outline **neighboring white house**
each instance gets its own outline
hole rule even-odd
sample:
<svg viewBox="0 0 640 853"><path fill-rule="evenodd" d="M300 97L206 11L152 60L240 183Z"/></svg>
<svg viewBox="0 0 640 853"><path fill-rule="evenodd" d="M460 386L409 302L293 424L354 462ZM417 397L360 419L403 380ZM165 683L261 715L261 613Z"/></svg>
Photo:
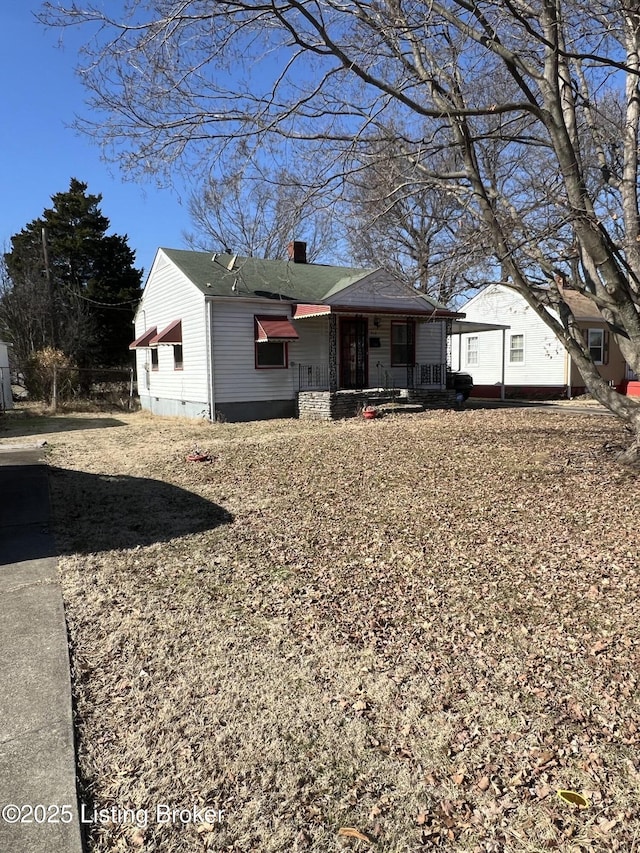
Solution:
<svg viewBox="0 0 640 853"><path fill-rule="evenodd" d="M459 316L381 270L362 270L306 263L305 243L291 243L289 260L265 260L182 250L159 249L149 274L135 319L135 349L139 396L143 407L159 414L239 421L275 417L337 417L353 414L358 406L375 398L374 389L402 389L408 398L422 402L450 400L452 393L446 390L447 321Z"/></svg>
<svg viewBox="0 0 640 853"><path fill-rule="evenodd" d="M543 397L573 396L585 392L584 382L564 347L546 324L517 292L501 284L491 284L462 307L466 321L504 324L508 328L498 331L455 335L452 344L452 364L454 368L470 373L474 380L474 396L534 396ZM564 296L587 340L594 360L603 376L623 391L627 381L631 377L619 349L610 336L606 323L590 299L566 287Z"/></svg>
<svg viewBox="0 0 640 853"><path fill-rule="evenodd" d="M4 411L13 407L13 402L9 364L8 349L9 345L0 341L0 412Z"/></svg>

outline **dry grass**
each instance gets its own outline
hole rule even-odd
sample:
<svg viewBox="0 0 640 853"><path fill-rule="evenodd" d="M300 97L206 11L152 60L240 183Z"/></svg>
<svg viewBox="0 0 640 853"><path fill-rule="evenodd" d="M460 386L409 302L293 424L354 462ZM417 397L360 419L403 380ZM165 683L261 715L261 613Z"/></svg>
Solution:
<svg viewBox="0 0 640 853"><path fill-rule="evenodd" d="M192 423L122 414L106 429L65 427L48 435L61 573L71 636L83 798L93 808L216 805L226 813L220 825L150 824L141 831L130 824L93 825L90 849L97 851L322 851L369 848L368 842L338 835L340 827L355 827L386 853L435 849L451 851L631 851L640 825L639 592L640 484L603 449L624 441L613 419L522 410L451 412L316 425L287 421L240 425ZM590 800L582 811L560 802L557 789L578 790ZM185 463L195 444L212 455L212 463Z"/></svg>

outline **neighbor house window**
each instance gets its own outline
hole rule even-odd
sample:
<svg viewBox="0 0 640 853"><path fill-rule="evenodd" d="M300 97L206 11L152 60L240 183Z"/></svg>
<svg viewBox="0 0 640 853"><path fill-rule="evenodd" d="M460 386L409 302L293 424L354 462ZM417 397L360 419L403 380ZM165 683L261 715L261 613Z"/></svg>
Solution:
<svg viewBox="0 0 640 853"><path fill-rule="evenodd" d="M173 347L174 369L177 370L183 370L183 348L181 344L175 344Z"/></svg>
<svg viewBox="0 0 640 853"><path fill-rule="evenodd" d="M478 365L478 339L477 335L472 337L468 337L466 341L466 366Z"/></svg>
<svg viewBox="0 0 640 853"><path fill-rule="evenodd" d="M514 334L510 336L509 359L510 363L524 363L524 334Z"/></svg>
<svg viewBox="0 0 640 853"><path fill-rule="evenodd" d="M154 347L150 349L151 355L151 366L152 370L158 370L159 368L158 349Z"/></svg>
<svg viewBox="0 0 640 853"><path fill-rule="evenodd" d="M605 337L603 329L588 329L588 347L591 358L595 364L605 364Z"/></svg>
<svg viewBox="0 0 640 853"><path fill-rule="evenodd" d="M414 321L409 321L405 322L391 322L391 366L398 366L413 365L415 362L415 325Z"/></svg>

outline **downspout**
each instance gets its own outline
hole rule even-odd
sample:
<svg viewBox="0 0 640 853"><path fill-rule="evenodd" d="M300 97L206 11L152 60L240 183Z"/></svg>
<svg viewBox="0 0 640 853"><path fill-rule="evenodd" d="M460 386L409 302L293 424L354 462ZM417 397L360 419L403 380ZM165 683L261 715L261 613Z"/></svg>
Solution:
<svg viewBox="0 0 640 853"><path fill-rule="evenodd" d="M143 355L143 361L144 389L141 389L141 378L138 374L139 356L137 348L134 352L135 372L138 383L138 396L140 396L140 391L145 390L150 398L150 377L149 350L145 347ZM147 331L146 309L142 308L138 308L134 321L134 338L136 335L136 322L138 315L142 316L143 331Z"/></svg>
<svg viewBox="0 0 640 853"><path fill-rule="evenodd" d="M214 369L212 338L212 327L213 323L212 316L212 311L213 303L205 299L205 325L206 347L206 360L209 414L209 421L215 422L215 392Z"/></svg>
<svg viewBox="0 0 640 853"><path fill-rule="evenodd" d="M453 361L453 320L449 318L444 321L441 325L442 332L441 345L441 349L445 354L445 360L441 377L441 386L440 390L447 391L447 374L448 370L453 370L452 359Z"/></svg>
<svg viewBox="0 0 640 853"><path fill-rule="evenodd" d="M506 353L506 329L502 329L502 357L501 362L502 366L501 371L501 388L500 397L501 401L504 401L506 397L505 389L506 367L505 369Z"/></svg>
<svg viewBox="0 0 640 853"><path fill-rule="evenodd" d="M565 351L565 365L566 377L567 399L572 400L572 391L571 378L572 366L571 357L569 353Z"/></svg>

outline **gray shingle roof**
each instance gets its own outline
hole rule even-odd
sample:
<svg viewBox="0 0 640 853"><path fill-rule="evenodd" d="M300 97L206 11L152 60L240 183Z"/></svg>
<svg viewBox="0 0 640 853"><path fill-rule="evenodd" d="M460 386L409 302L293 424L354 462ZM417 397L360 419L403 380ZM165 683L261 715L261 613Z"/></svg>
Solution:
<svg viewBox="0 0 640 853"><path fill-rule="evenodd" d="M213 253L162 248L163 252L190 280L197 287L207 295L232 296L232 284L236 283L236 294L311 303L322 300L329 291L335 292L371 273L372 269L360 269L312 264L303 264L282 260L237 257L232 270L227 270L233 256L226 254L216 254L216 260L212 261Z"/></svg>
<svg viewBox="0 0 640 853"><path fill-rule="evenodd" d="M247 296L313 304L319 303L374 272L372 268L354 268L315 264L303 264L285 260L269 260L238 257L230 271L232 256L224 253L214 255L210 252L201 252L163 248L165 254L203 294L215 296ZM431 307L447 310L445 306L421 294Z"/></svg>

